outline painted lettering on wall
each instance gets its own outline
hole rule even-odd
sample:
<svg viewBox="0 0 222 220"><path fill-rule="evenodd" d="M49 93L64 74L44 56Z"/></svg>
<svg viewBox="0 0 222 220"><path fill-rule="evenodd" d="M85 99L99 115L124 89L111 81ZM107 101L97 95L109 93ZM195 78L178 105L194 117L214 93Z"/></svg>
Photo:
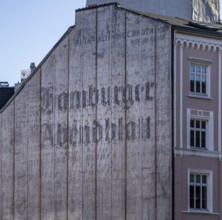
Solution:
<svg viewBox="0 0 222 220"><path fill-rule="evenodd" d="M56 132L56 139L53 138L53 133L54 125L51 123L47 123L42 125L42 132L43 146L51 146L55 145L57 147L65 147L68 141L71 146L85 145L94 144L102 142L118 141L121 142L125 140L131 142L141 139L150 139L150 124L151 120L150 116L145 117L140 117L134 121L133 120L125 122L123 118L119 118L116 122L112 122L110 118L106 118L103 120L98 121L94 120L91 124L87 123L85 124L81 124L76 120L69 124L72 124L69 129L69 140L67 140L68 135L67 134L68 131L67 124L63 123L57 123L55 128ZM54 140L56 141L54 144Z"/></svg>
<svg viewBox="0 0 222 220"><path fill-rule="evenodd" d="M133 85L129 84L125 86L119 86L117 85L97 88L91 84L83 90L76 90L69 93L65 92L64 91L58 94L53 93L53 87L46 88L42 88L42 100L41 105L43 114L54 114L55 110L59 112L71 111L78 112L85 110L91 112L96 106L99 108L104 108L119 107L121 108L124 115L124 109L126 110L130 109L133 105L137 105L140 103L150 102L154 100L154 90L155 84L152 82L144 82L146 83ZM141 139L150 139L150 116L144 117L140 117L134 120L126 121L122 117L114 121L109 118L105 118L104 120L95 120L92 115L92 121L84 122L76 119L73 121L69 121L70 126L68 133L67 123L59 123L55 124L46 123L42 125L42 134L43 146L48 146L65 147L68 141L71 146L76 146L80 144L88 145L92 143L107 142L115 140L120 142L124 140L130 141L135 141ZM56 138L52 138L55 133Z"/></svg>
<svg viewBox="0 0 222 220"><path fill-rule="evenodd" d="M127 84L127 86L118 86L116 85L112 87L108 87L96 88L92 85L90 85L84 90L79 90L71 91L68 96L68 92L63 92L60 94L54 95L52 87L46 88L42 88L42 111L47 114L51 114L53 111L53 98L57 99L57 104L56 109L59 111L66 111L68 108L68 100L69 102L69 108L77 110L89 108L93 108L97 105L100 105L104 107L109 107L111 104L111 97L113 97L112 102L113 106L123 106L127 109L131 108L132 106L141 102L152 101L154 97L153 98L154 90L154 86L155 86L153 82L145 82L147 83L134 85Z"/></svg>
<svg viewBox="0 0 222 220"><path fill-rule="evenodd" d="M139 29L129 30L126 32L114 32L105 34L103 33L98 35L97 38L95 36L88 34L88 37L84 36L81 38L78 36L82 36L81 32L84 32L81 30L77 30L76 33L76 37L74 37L73 42L74 45L86 45L94 43L97 41L98 43L101 42L106 42L112 40L116 41L122 39L134 39L132 42L136 40L140 40L140 36L143 40L144 43L144 39L148 40L153 41L155 40L155 32L156 34L156 40L161 40L165 40L166 27L161 27L155 28L153 25L152 27ZM88 29L87 32L88 33Z"/></svg>

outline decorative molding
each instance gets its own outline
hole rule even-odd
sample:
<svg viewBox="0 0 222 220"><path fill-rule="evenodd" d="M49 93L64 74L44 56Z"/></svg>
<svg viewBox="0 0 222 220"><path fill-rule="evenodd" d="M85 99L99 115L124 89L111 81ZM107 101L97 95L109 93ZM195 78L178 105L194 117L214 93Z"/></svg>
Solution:
<svg viewBox="0 0 222 220"><path fill-rule="evenodd" d="M190 214L194 214L201 215L199 214L204 215L220 215L220 213L211 212L196 210L198 211L192 210L188 211L181 211L181 213Z"/></svg>
<svg viewBox="0 0 222 220"><path fill-rule="evenodd" d="M177 145L177 119L176 121L177 113L177 100L176 102L177 98L177 45L174 45L174 147L178 146Z"/></svg>
<svg viewBox="0 0 222 220"><path fill-rule="evenodd" d="M189 93L188 96L190 98L202 99L209 100L210 101L214 99L212 97L200 95Z"/></svg>
<svg viewBox="0 0 222 220"><path fill-rule="evenodd" d="M193 62L198 63L209 65L214 61L207 59L202 59L195 57L189 57L188 59Z"/></svg>
<svg viewBox="0 0 222 220"><path fill-rule="evenodd" d="M174 149L174 154L177 155L182 156L180 155L189 156L195 156L202 157L215 158L220 159L220 158L222 155L222 153L217 151L200 150L196 149L182 149L179 147L178 147Z"/></svg>
<svg viewBox="0 0 222 220"><path fill-rule="evenodd" d="M209 111L197 109L187 109L187 130L186 128L187 134L187 149L192 149L190 146L190 119L192 118L196 119L200 119L207 120L208 121L207 125L206 142L208 151L213 151L214 149L214 115L213 111ZM196 151L196 148L195 149Z"/></svg>
<svg viewBox="0 0 222 220"><path fill-rule="evenodd" d="M180 47L180 147L183 148L183 48L181 44Z"/></svg>
<svg viewBox="0 0 222 220"><path fill-rule="evenodd" d="M210 51L216 52L217 51L222 50L222 43L221 41L207 38L191 36L189 35L176 34L175 37L175 44L180 45L181 45L186 48L197 49L197 50Z"/></svg>
<svg viewBox="0 0 222 220"><path fill-rule="evenodd" d="M221 119L222 118L221 111L221 100L222 96L221 91L221 69L222 71L221 64L221 51L219 51L218 60L219 65L218 76L218 89L219 87L218 92L218 151L221 152L221 129L222 131L221 126L221 122L222 124ZM221 160L221 153L220 155L220 162Z"/></svg>

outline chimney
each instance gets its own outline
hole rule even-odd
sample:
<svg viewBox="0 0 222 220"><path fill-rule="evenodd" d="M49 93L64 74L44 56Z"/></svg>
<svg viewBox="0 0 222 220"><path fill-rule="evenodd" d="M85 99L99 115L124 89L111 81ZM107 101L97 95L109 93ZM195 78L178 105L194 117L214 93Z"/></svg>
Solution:
<svg viewBox="0 0 222 220"><path fill-rule="evenodd" d="M30 65L31 74L35 69L36 67L34 62L33 61Z"/></svg>

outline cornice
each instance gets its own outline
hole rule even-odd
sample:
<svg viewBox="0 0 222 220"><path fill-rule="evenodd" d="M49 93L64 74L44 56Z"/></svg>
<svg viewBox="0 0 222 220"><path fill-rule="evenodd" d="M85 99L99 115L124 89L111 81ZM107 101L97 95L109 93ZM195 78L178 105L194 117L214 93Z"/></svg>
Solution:
<svg viewBox="0 0 222 220"><path fill-rule="evenodd" d="M206 38L189 35L177 34L175 34L175 45L181 46L185 48L189 48L194 49L206 51L214 51L212 52L221 51L222 49L222 41L219 40Z"/></svg>

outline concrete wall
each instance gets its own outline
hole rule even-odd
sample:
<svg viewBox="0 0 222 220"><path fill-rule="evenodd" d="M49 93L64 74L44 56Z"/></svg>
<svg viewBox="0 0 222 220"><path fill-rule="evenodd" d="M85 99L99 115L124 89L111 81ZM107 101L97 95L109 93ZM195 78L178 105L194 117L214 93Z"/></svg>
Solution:
<svg viewBox="0 0 222 220"><path fill-rule="evenodd" d="M171 30L169 25L119 9L114 6L102 7L79 11L76 15L76 25L70 33L66 35L55 49L35 72L23 88L0 114L1 130L0 196L0 219L39 219L44 220L59 219L95 219L99 220L114 219L146 219L171 220L171 208L172 192L171 188L172 174L171 160L172 156L171 135L171 53Z"/></svg>

